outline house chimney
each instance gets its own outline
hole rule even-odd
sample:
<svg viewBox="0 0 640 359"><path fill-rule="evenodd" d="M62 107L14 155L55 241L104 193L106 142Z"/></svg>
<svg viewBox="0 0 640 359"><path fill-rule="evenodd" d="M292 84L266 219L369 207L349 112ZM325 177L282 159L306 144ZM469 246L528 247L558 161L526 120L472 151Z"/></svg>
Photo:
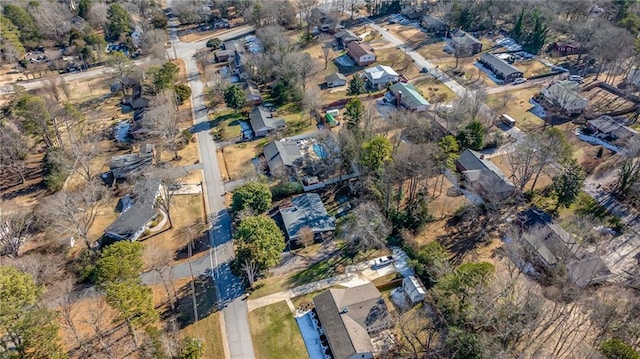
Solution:
<svg viewBox="0 0 640 359"><path fill-rule="evenodd" d="M345 308L344 306L340 312L340 314L344 314L348 313L349 310L347 306L345 306Z"/></svg>
<svg viewBox="0 0 640 359"><path fill-rule="evenodd" d="M396 106L397 107L399 108L401 105L402 95L403 95L402 91L398 91L398 96Z"/></svg>
<svg viewBox="0 0 640 359"><path fill-rule="evenodd" d="M480 157L481 160L484 160L485 159L485 155L483 154L481 154Z"/></svg>

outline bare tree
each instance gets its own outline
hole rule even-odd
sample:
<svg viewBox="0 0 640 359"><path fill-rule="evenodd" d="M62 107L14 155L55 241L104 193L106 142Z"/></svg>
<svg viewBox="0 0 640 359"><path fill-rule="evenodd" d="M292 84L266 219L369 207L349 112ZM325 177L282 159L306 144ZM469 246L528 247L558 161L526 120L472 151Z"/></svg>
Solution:
<svg viewBox="0 0 640 359"><path fill-rule="evenodd" d="M296 6L298 10L299 18L299 27L302 27L302 20L308 21L310 17L312 10L317 6L318 0L296 0ZM310 24L306 25L309 29Z"/></svg>
<svg viewBox="0 0 640 359"><path fill-rule="evenodd" d="M309 247L307 246L313 245L315 236L314 233L310 227L306 226L302 228L301 228L298 233L298 242L305 247Z"/></svg>
<svg viewBox="0 0 640 359"><path fill-rule="evenodd" d="M149 108L145 113L144 123L143 125L162 138L164 147L173 152L173 160L179 159L177 138L180 132L178 125L174 100L170 91L164 91L153 98L150 102Z"/></svg>
<svg viewBox="0 0 640 359"><path fill-rule="evenodd" d="M176 295L175 290L172 292L169 287L169 283L172 283L172 267L170 266L171 258L171 253L158 247L149 246L151 247L145 247L145 252L146 261L151 271L155 271L161 280L167 294L167 298L171 311L175 313L175 299Z"/></svg>
<svg viewBox="0 0 640 359"><path fill-rule="evenodd" d="M81 135L79 139L70 143L69 150L70 154L74 162L73 168L77 169L79 175L87 182L91 182L97 174L98 170L93 163L96 158L101 152L97 144L98 142L98 136L94 134L89 134L87 135Z"/></svg>
<svg viewBox="0 0 640 359"><path fill-rule="evenodd" d="M132 61L121 52L115 52L107 59L106 64L109 69L112 76L120 85L123 96L127 96L126 87L127 89L127 79L132 76L135 70L135 65L133 61Z"/></svg>
<svg viewBox="0 0 640 359"><path fill-rule="evenodd" d="M507 164L517 185L518 190L522 192L527 184L533 177L538 166L538 157L536 153L537 149L537 144L534 139L535 134L532 133L527 136L526 140L516 145L515 149L507 154Z"/></svg>
<svg viewBox="0 0 640 359"><path fill-rule="evenodd" d="M163 170L159 170L154 173L154 177L160 180L161 185L160 188L160 197L158 201L158 206L167 216L170 228L173 228L173 224L171 214L171 204L176 188L181 187L183 178L186 174L183 169L174 167Z"/></svg>
<svg viewBox="0 0 640 359"><path fill-rule="evenodd" d="M329 61L332 50L332 42L326 41L326 39L323 39L322 51L323 55L324 63L324 69L326 70L328 66L328 61Z"/></svg>
<svg viewBox="0 0 640 359"><path fill-rule="evenodd" d="M0 166L5 170L14 174L20 178L20 183L23 184L25 183L26 166L29 144L28 138L24 136L16 129L14 127L12 123L6 122L0 125Z"/></svg>
<svg viewBox="0 0 640 359"><path fill-rule="evenodd" d="M61 282L60 283L60 288L61 292L59 297L60 311L63 325L70 330L79 347L85 354L89 354L91 350L87 347L86 343L77 326L77 320L78 309L76 305L76 297L74 291L74 283L72 279L68 278Z"/></svg>
<svg viewBox="0 0 640 359"><path fill-rule="evenodd" d="M166 51L165 47L166 37L165 31L159 29L147 28L143 33L140 38L140 49L144 55L150 55L158 59L162 60L166 60Z"/></svg>
<svg viewBox="0 0 640 359"><path fill-rule="evenodd" d="M88 309L87 316L84 321L92 330L100 346L100 351L109 359L116 359L112 346L109 340L109 336L107 330L110 327L112 318L109 314L110 310L103 296L100 296Z"/></svg>
<svg viewBox="0 0 640 359"><path fill-rule="evenodd" d="M310 124L313 123L313 119L314 119L319 107L321 103L321 96L320 92L316 86L312 86L306 90L304 95L303 102L305 109L307 109L310 117Z"/></svg>
<svg viewBox="0 0 640 359"><path fill-rule="evenodd" d="M109 195L105 187L96 182L89 182L79 189L74 191L63 191L52 196L43 204L42 213L49 227L58 231L58 233L76 236L83 240L87 248L91 249L92 243L88 236L89 231L94 222L97 215L99 207L108 199Z"/></svg>
<svg viewBox="0 0 640 359"><path fill-rule="evenodd" d="M353 221L350 227L348 242L353 246L358 246L364 248L380 248L384 246L385 240L391 232L391 229L379 208L374 202L369 201L359 204L352 212Z"/></svg>
<svg viewBox="0 0 640 359"><path fill-rule="evenodd" d="M244 273L245 273L250 288L252 288L255 282L256 278L259 273L257 266L255 262L247 258L242 264L241 262L241 268Z"/></svg>
<svg viewBox="0 0 640 359"><path fill-rule="evenodd" d="M36 223L36 218L31 210L24 208L14 207L10 210L0 205L0 248L1 254L16 257L18 256L21 248L28 240L33 233L33 229Z"/></svg>

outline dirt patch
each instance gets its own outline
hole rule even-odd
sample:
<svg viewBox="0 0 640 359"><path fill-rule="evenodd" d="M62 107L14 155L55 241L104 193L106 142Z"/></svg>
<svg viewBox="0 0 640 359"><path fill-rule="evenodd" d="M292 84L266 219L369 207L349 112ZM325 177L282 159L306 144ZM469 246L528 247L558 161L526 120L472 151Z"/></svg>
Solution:
<svg viewBox="0 0 640 359"><path fill-rule="evenodd" d="M227 178L230 180L234 180L254 175L256 174L252 161L252 159L261 153L263 145L269 142L267 140L258 140L253 142L230 145L221 149L222 158L222 162L219 163L220 168L226 168L227 174Z"/></svg>

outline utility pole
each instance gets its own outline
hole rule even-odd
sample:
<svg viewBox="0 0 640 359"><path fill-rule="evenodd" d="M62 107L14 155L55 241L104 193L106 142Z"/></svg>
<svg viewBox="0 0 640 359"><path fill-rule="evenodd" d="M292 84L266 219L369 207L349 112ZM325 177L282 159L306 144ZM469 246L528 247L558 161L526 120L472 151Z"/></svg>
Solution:
<svg viewBox="0 0 640 359"><path fill-rule="evenodd" d="M192 252L192 244L193 242L191 238L188 244L188 262L192 281L191 282L192 297L194 314L194 323L197 324L198 322L197 299L196 298L195 279L192 268L191 260Z"/></svg>

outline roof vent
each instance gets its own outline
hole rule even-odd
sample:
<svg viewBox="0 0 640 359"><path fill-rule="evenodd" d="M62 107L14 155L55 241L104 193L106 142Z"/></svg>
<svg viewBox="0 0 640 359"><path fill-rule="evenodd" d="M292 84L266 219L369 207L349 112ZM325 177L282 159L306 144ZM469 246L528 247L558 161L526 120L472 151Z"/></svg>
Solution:
<svg viewBox="0 0 640 359"><path fill-rule="evenodd" d="M349 310L347 306L343 307L340 313L340 314L344 314L348 313Z"/></svg>

